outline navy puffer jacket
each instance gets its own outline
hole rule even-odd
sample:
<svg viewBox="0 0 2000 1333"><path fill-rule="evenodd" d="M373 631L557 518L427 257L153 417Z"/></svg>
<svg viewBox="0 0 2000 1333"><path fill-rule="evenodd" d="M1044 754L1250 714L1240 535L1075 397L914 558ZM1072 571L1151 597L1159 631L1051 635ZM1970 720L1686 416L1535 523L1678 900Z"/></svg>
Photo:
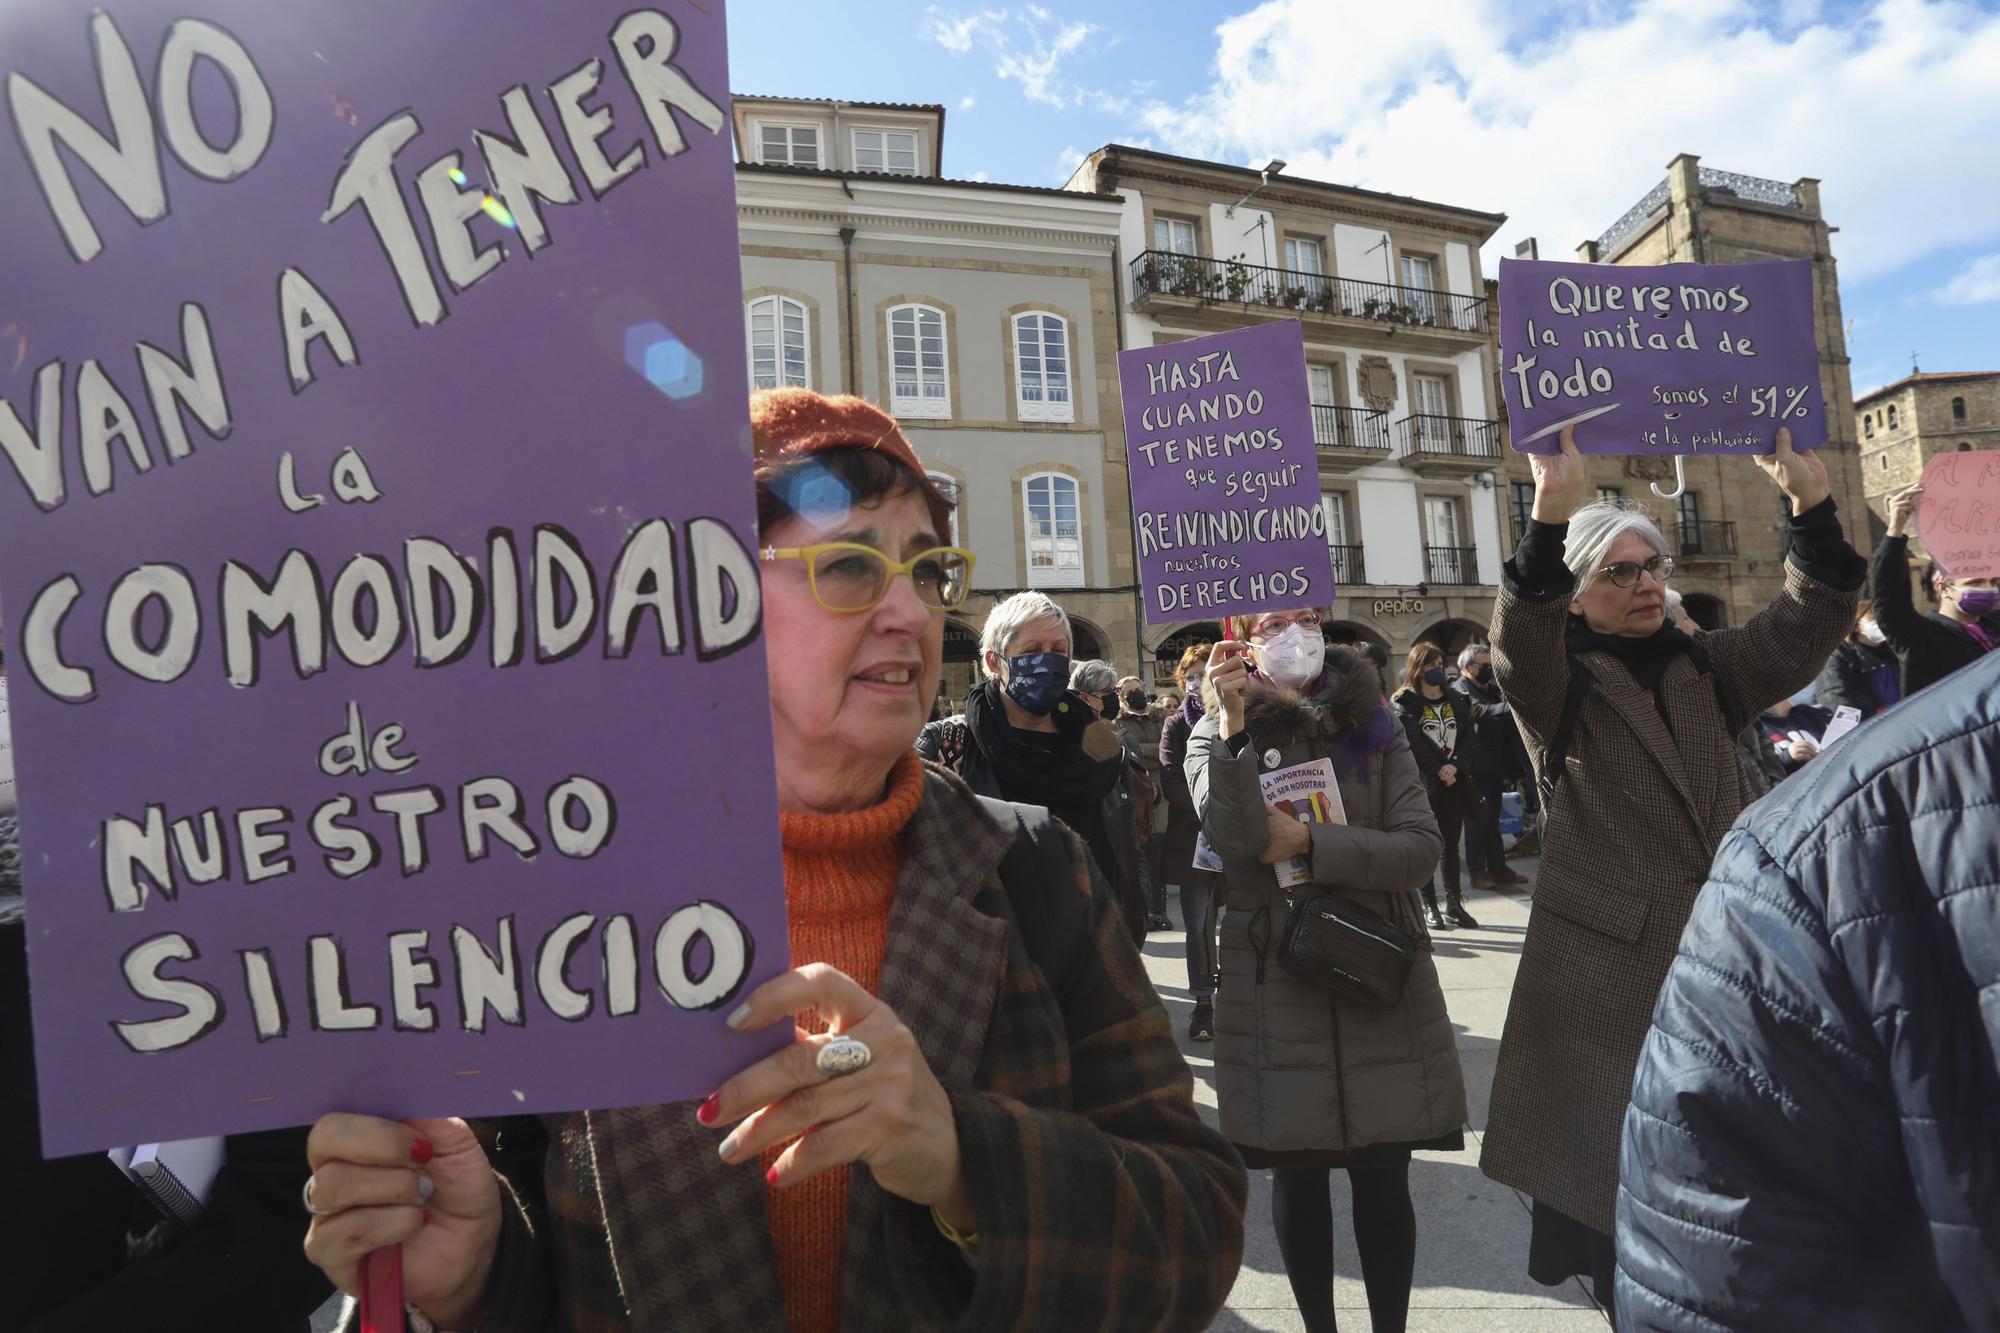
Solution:
<svg viewBox="0 0 2000 1333"><path fill-rule="evenodd" d="M1638 1330L2000 1330L2000 652L1960 671L1843 741L1741 818L1722 845L1659 998L1624 1126L1617 1218L1619 1328Z"/></svg>

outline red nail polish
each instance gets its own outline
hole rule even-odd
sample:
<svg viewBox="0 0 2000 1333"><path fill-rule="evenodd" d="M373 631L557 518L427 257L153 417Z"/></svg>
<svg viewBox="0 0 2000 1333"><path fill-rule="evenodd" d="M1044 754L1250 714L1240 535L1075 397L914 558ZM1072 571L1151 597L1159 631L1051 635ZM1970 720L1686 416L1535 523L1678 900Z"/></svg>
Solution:
<svg viewBox="0 0 2000 1333"><path fill-rule="evenodd" d="M412 1162L420 1166L431 1162L434 1152L433 1145L426 1139L419 1138L413 1141L410 1150L410 1155Z"/></svg>
<svg viewBox="0 0 2000 1333"><path fill-rule="evenodd" d="M432 1211L424 1208L421 1212L421 1225L428 1226L432 1219Z"/></svg>
<svg viewBox="0 0 2000 1333"><path fill-rule="evenodd" d="M710 1095L701 1105L697 1112L697 1120L704 1125L713 1125L719 1113L719 1092Z"/></svg>
<svg viewBox="0 0 2000 1333"><path fill-rule="evenodd" d="M775 1188L778 1182L778 1169L774 1166L765 1173L766 1184Z"/></svg>

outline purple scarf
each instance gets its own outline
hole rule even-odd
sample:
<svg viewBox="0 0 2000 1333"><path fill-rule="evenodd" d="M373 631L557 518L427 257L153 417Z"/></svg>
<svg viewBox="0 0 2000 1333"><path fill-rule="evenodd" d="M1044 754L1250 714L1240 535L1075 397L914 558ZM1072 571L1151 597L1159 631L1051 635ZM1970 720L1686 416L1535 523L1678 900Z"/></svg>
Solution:
<svg viewBox="0 0 2000 1333"><path fill-rule="evenodd" d="M1333 737L1327 752L1338 778L1367 785L1367 759L1389 749L1401 731L1386 698L1379 698L1376 707L1360 725L1343 726ZM1324 670L1310 685L1297 693L1307 699L1322 702L1341 678ZM1200 690L1190 690L1183 701L1182 711L1191 728L1206 714ZM1253 668L1250 673L1254 678L1261 679ZM1268 681L1273 688L1285 688Z"/></svg>
<svg viewBox="0 0 2000 1333"><path fill-rule="evenodd" d="M1400 730L1386 699L1380 699L1375 709L1361 725L1344 727L1334 737L1329 747L1329 755L1337 776L1343 780L1351 777L1359 784L1368 785L1366 761L1372 756L1382 753L1392 745Z"/></svg>

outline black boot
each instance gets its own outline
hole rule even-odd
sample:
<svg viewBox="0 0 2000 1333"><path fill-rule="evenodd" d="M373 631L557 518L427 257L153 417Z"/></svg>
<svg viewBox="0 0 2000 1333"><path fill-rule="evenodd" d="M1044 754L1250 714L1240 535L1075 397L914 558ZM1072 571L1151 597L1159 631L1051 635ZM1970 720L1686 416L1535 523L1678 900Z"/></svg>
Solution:
<svg viewBox="0 0 2000 1333"><path fill-rule="evenodd" d="M1423 888L1423 895L1428 914L1428 923L1431 928L1437 930L1452 929L1452 923L1439 913L1434 882L1427 882Z"/></svg>
<svg viewBox="0 0 2000 1333"><path fill-rule="evenodd" d="M1198 997L1195 1002L1189 1025L1189 1041L1212 1041L1214 1037L1212 1002L1206 997Z"/></svg>
<svg viewBox="0 0 2000 1333"><path fill-rule="evenodd" d="M1449 884L1446 893L1446 915L1454 925L1467 928L1479 928L1479 922L1463 907L1459 887L1455 884Z"/></svg>

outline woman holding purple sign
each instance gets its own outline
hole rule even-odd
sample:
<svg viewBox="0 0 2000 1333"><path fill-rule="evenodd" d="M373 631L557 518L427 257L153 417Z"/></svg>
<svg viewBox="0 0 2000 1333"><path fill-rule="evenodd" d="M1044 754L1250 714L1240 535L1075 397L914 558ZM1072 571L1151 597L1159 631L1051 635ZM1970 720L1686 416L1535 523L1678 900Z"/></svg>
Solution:
<svg viewBox="0 0 2000 1333"><path fill-rule="evenodd" d="M1661 987L1719 842L1752 796L1733 740L1764 708L1810 684L1850 625L1867 566L1843 538L1822 462L1793 450L1789 430L1778 429L1774 454L1755 460L1791 501L1790 551L1779 596L1743 625L1690 637L1667 621L1666 583L1675 568L1661 532L1644 513L1610 502L1587 503L1594 486L1569 428L1563 429L1560 453L1531 456L1536 488L1532 520L1506 570L1493 625L1496 673L1540 778L1547 820L1534 904L1500 1050L1481 1162L1485 1174L1534 1198L1529 1274L1544 1285L1590 1275L1600 1304L1610 1308L1620 1135L1639 1055Z"/></svg>
<svg viewBox="0 0 2000 1333"><path fill-rule="evenodd" d="M1042 810L984 799L912 751L941 674L944 614L967 594L972 556L945 544L950 512L893 419L862 401L785 388L753 398L763 591L791 951L799 966L752 991L726 1021L739 1032L796 1023L797 1042L735 1075L703 1103L585 1111L484 1126L331 1114L312 1130L307 1253L350 1294L364 1253L401 1243L407 1297L432 1326L500 1333L556 1328L798 1330L958 1327L1203 1327L1224 1302L1241 1258L1246 1180L1233 1151L1196 1114L1190 1075L1124 923L1082 841Z"/></svg>
<svg viewBox="0 0 2000 1333"><path fill-rule="evenodd" d="M1397 1333L1405 1327L1414 1267L1417 1228L1407 1180L1413 1150L1459 1151L1467 1103L1453 1033L1416 892L1438 865L1442 840L1416 763L1366 658L1324 642L1320 611L1303 608L1230 618L1211 654L1203 687L1205 710L1189 739L1185 773L1204 834L1220 861L1224 902L1216 1012L1216 1072L1222 1130L1252 1168L1273 1170L1272 1217L1290 1285L1310 1333L1334 1330L1331 1170L1348 1171L1358 1254L1374 1333ZM1336 921L1339 938L1303 933ZM1312 966L1337 954L1334 968Z"/></svg>

